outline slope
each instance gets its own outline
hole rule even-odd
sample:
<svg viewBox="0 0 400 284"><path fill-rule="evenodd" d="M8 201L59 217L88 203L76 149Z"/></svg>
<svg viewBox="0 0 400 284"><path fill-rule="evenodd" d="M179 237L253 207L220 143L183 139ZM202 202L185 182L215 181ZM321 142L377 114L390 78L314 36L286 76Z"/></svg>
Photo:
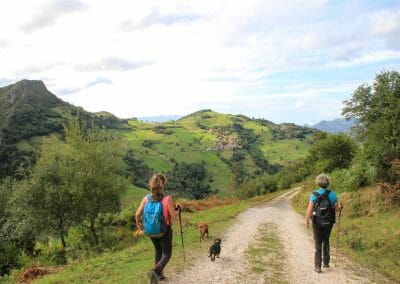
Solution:
<svg viewBox="0 0 400 284"><path fill-rule="evenodd" d="M233 193L233 175L237 175L242 179L260 176L264 173L274 174L287 164L297 159L304 158L312 141L314 130L297 126L293 124L284 124L278 125L265 120L253 119L240 115L221 114L208 110L202 110L186 116L176 121L171 121L163 123L145 123L138 120L130 120L129 124L132 129L124 131L124 135L129 143L129 148L153 170L166 172L171 170L176 163L201 163L206 167L208 174L208 180L212 189L224 195L229 195Z"/></svg>
<svg viewBox="0 0 400 284"><path fill-rule="evenodd" d="M126 149L132 152L135 159L148 167L147 174L152 171L169 172L177 165L197 163L205 167L206 175L203 181L205 187L209 185L211 191L225 195L231 195L236 187L247 178L257 177L265 173L275 174L290 162L305 156L312 141L314 130L290 124L277 124L261 119L251 119L242 115L221 114L208 110L202 110L183 117L176 121L169 121L162 123L145 123L136 119L122 120L106 112L92 113L64 102L49 91L42 81L23 80L12 85L0 89L0 156L3 162L0 171L0 178L14 174L21 163L29 156L34 163L33 150L40 148L42 136L54 133L63 134L63 127L66 123L69 115L78 115L90 125L94 124L99 127L108 129L116 136L122 135L127 143ZM131 177L142 182L138 186L145 187L147 175Z"/></svg>

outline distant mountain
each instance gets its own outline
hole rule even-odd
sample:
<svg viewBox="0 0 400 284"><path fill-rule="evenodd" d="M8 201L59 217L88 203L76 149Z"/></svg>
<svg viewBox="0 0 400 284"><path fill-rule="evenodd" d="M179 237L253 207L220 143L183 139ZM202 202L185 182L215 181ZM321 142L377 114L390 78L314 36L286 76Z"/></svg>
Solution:
<svg viewBox="0 0 400 284"><path fill-rule="evenodd" d="M162 116L157 116L139 117L138 119L145 122L159 122L159 123L173 120L177 120L181 118L181 116L177 115L160 115Z"/></svg>
<svg viewBox="0 0 400 284"><path fill-rule="evenodd" d="M82 118L100 127L111 128L118 128L118 125L126 121L121 120L111 114L105 112L93 113L86 112L83 108L74 106L63 101L49 91L42 81L30 80L22 80L11 85L0 88L0 142L9 143L15 143L23 139L28 139L35 136L41 136L56 132L61 133L69 115L78 115Z"/></svg>
<svg viewBox="0 0 400 284"><path fill-rule="evenodd" d="M62 112L73 109L74 107L63 101L47 90L46 85L41 81L22 80L14 84L0 88L0 140L9 143L13 143L23 139L38 135L45 135L54 132L59 132L62 128Z"/></svg>
<svg viewBox="0 0 400 284"><path fill-rule="evenodd" d="M0 180L6 176L14 176L18 173L17 169L22 164L26 165L28 160L34 162L35 156L35 151L40 145L41 137L54 133L58 133L62 135L69 116L74 116L79 115L80 119L86 121L88 126L94 125L102 128L125 129L130 129L126 121L105 112L97 113L92 113L86 112L83 108L74 106L63 101L49 91L42 81L30 80L22 80L11 85L0 88Z"/></svg>
<svg viewBox="0 0 400 284"><path fill-rule="evenodd" d="M355 121L354 120L350 120L348 121L343 118L336 118L336 119L329 121L323 120L312 126L313 128L324 131L332 133L341 133L339 132L345 133L349 132L350 128L354 125Z"/></svg>

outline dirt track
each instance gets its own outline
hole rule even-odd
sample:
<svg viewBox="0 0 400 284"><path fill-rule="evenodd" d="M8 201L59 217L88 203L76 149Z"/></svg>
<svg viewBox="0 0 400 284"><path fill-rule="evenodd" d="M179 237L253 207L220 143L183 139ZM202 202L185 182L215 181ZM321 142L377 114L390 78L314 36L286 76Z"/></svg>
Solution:
<svg viewBox="0 0 400 284"><path fill-rule="evenodd" d="M374 283L370 272L359 267L342 256L338 259L336 268L334 264L336 252L333 239L331 239L331 268L319 273L314 272L314 250L312 236L306 230L304 223L304 218L293 210L290 205L290 200L299 190L295 189L271 201L255 207L250 208L238 215L234 223L227 231L223 238L221 256L215 262L211 262L206 254L198 259L193 266L176 275L168 275L168 281L159 283L223 283L227 284L240 283L273 283L277 281L267 281L263 274L258 274L251 271L245 256L246 249L259 237L259 227L266 224L273 224L284 248L285 266L278 269L284 271L285 279L278 280L290 283ZM382 284L382 278L378 281Z"/></svg>

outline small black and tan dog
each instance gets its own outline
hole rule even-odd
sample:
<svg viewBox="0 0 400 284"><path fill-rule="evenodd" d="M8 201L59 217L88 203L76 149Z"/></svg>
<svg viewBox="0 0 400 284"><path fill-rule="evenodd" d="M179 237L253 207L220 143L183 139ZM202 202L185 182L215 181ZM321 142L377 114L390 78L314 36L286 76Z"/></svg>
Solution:
<svg viewBox="0 0 400 284"><path fill-rule="evenodd" d="M209 252L209 256L211 259L211 261L214 261L216 256L218 258L221 251L221 240L220 238L216 238L211 246L210 245Z"/></svg>

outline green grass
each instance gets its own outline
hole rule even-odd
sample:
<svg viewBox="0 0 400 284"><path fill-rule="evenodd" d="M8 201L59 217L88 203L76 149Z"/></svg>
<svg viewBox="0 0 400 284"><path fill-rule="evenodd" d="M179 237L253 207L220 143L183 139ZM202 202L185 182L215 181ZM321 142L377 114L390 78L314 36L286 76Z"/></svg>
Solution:
<svg viewBox="0 0 400 284"><path fill-rule="evenodd" d="M83 261L68 265L65 269L57 273L36 281L33 283L146 283L148 280L146 274L152 267L153 263L153 250L151 242L145 237L140 237L131 247L118 252L111 252ZM184 240L187 262L191 263L195 261L197 256L202 251L202 247L199 243L197 225L200 222L205 222L209 224L210 230L210 239L218 235L231 224L234 217L239 213L250 206L251 202L241 202L236 204L220 207L213 208L209 210L195 213L182 213L182 221L184 225ZM166 274L169 271L178 271L183 269L182 249L178 221L175 220L173 238L173 256L168 264Z"/></svg>
<svg viewBox="0 0 400 284"><path fill-rule="evenodd" d="M276 225L272 224L265 224L259 229L261 237L254 243L249 246L245 253L250 266L250 270L256 274L258 274L264 279L266 283L289 283L285 277L285 273L283 269L285 266L285 260L286 258L282 242L279 237L277 231L278 229Z"/></svg>
<svg viewBox="0 0 400 284"><path fill-rule="evenodd" d="M121 206L122 208L126 208L131 206L134 204L139 204L144 195L148 194L149 192L150 191L133 185L130 185L126 192L124 192L121 198Z"/></svg>
<svg viewBox="0 0 400 284"><path fill-rule="evenodd" d="M309 145L304 141L297 139L272 140L270 129L255 122L241 117L211 112L202 112L204 113L189 116L174 122L167 122L162 124L146 123L136 120L129 121L129 125L134 129L122 132L128 143L128 148L132 149L137 157L145 161L147 165L155 171L167 172L171 170L175 162L183 163L184 162L189 163L204 162L209 174L214 179L210 184L212 190L220 189L219 190L221 196L230 196L233 192L230 179L231 172L228 166L217 156L217 152L213 150L218 136L220 127L229 126L233 125L234 121L241 121L244 127L251 129L260 137L258 142L263 153L270 162L282 164L305 157L308 152ZM243 163L247 171L251 174L255 172L258 168L249 154L246 154ZM174 132L169 135L155 133L153 128L161 125ZM154 141L155 145L150 148L144 147L142 143L146 139ZM229 159L232 154L231 150L219 152L224 158ZM238 136L234 131L233 133L223 133L226 137L231 136ZM198 127L199 122L208 129L204 130Z"/></svg>
<svg viewBox="0 0 400 284"><path fill-rule="evenodd" d="M302 141L298 139L283 139L285 140L272 141L268 143L263 143L261 148L266 158L270 161L275 163L284 164L289 161L293 161L300 158L304 158L307 154L310 146L306 144Z"/></svg>
<svg viewBox="0 0 400 284"><path fill-rule="evenodd" d="M379 272L396 282L400 282L400 210L397 208L393 208L365 216L360 212L354 212L362 209L366 212L373 212L373 210L369 210L369 204L373 204L371 191L360 189L357 194L344 192L339 195L339 199L343 202L344 206L340 222L340 232L339 243L340 251L343 252L352 259L366 267ZM293 200L292 207L301 214L305 215L308 199L315 187L311 181L307 181L305 185L306 190L299 193ZM331 240L335 242L333 248L336 254L338 226L338 219L331 234Z"/></svg>
<svg viewBox="0 0 400 284"><path fill-rule="evenodd" d="M159 124L142 122L138 120L130 120L128 124L133 128L122 132L130 149L151 168L155 171L167 172L171 170L175 162L182 163L193 163L200 162L204 163L209 175L213 180L210 184L212 190L218 189L221 196L230 196L233 192L230 179L231 171L225 162L220 159L214 150L218 136L222 135L226 138L239 135L235 132L220 133L221 128L231 126L236 122L242 123L244 127L250 129L261 138L257 141L266 159L273 163L283 164L305 157L308 152L309 144L305 141L298 139L273 140L269 127L260 124L253 120L248 120L240 116L236 116L208 111L188 116L176 121L172 121ZM246 154L243 163L248 173L252 174L258 169L250 155ZM152 130L157 126L162 126L173 132L169 135L156 133ZM151 140L156 143L150 148L143 147L143 140ZM233 153L230 149L219 153L228 160ZM202 124L206 129L199 128Z"/></svg>
<svg viewBox="0 0 400 284"><path fill-rule="evenodd" d="M158 134L153 131L154 124L148 124L137 121L130 121L130 125L134 125L135 129L131 131L125 131L124 135L128 143L128 147L133 150L138 157L146 161L146 164L155 171L167 172L172 169L175 161L180 163L184 162L189 163L204 162L210 175L213 177L213 182L210 183L212 190L219 189L222 196L229 196L232 192L230 178L230 170L226 164L219 159L215 151L210 150L214 147L216 137L196 128L183 128L183 126L178 124L174 124L174 128L171 128L174 133L170 135ZM143 147L142 143L146 138L157 142L152 148Z"/></svg>
<svg viewBox="0 0 400 284"><path fill-rule="evenodd" d="M148 281L146 274L152 267L153 263L153 248L151 243L146 236L142 236L135 240L131 247L115 252L107 252L102 255L73 263L68 265L63 270L36 281L33 283L147 283ZM178 219L175 220L173 228L173 255L167 267L166 274L173 272L179 272L196 261L201 254L206 254L212 238L220 237L232 223L235 216L252 205L272 199L283 192L275 192L269 195L259 196L252 201L238 201L234 204L212 208L208 210L192 213L182 212L183 234L186 258L186 265L183 261L183 252L181 244L181 239ZM201 222L205 222L209 224L210 236L206 242L199 243L199 237L197 225ZM129 192L131 197L136 195L136 188L131 188Z"/></svg>

